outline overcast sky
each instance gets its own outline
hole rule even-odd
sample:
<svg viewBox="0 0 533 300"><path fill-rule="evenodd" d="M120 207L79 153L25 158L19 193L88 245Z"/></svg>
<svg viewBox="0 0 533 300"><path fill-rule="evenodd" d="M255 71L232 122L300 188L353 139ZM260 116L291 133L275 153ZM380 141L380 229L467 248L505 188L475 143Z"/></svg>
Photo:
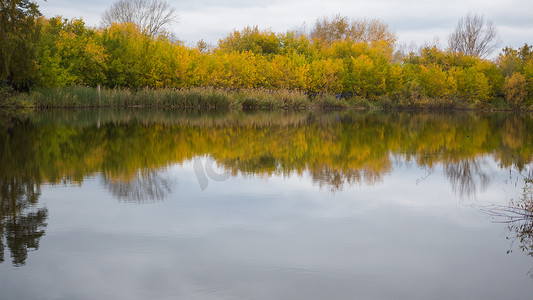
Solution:
<svg viewBox="0 0 533 300"><path fill-rule="evenodd" d="M312 25L317 18L334 15L338 13L354 18L378 18L389 25L398 35L400 43L410 44L414 42L419 45L439 39L441 46L446 47L448 34L455 26L459 18L470 12L482 14L494 22L498 30L502 46L521 47L524 43L533 44L533 0L458 0L438 1L416 0L364 0L330 0L326 1L308 0L276 0L270 1L246 0L166 0L179 11L180 22L172 28L180 39L191 45L202 39L213 44L233 30L242 28L249 25L258 25L261 29L269 28L276 32L284 32L305 23ZM90 26L98 26L103 12L111 5L113 1L95 0L50 0L46 1L38 0L41 11L47 17L58 15L69 18L80 17Z"/></svg>

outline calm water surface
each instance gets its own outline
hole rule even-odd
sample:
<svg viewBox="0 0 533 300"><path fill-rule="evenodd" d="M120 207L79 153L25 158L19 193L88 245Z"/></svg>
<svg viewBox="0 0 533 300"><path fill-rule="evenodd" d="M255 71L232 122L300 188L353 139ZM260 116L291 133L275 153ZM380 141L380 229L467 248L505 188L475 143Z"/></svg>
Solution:
<svg viewBox="0 0 533 300"><path fill-rule="evenodd" d="M320 113L193 113L103 110L99 111L51 111L36 113L0 112L0 299L530 299L533 294L533 240L526 227L510 227L482 211L491 205L508 205L510 200L523 198L524 176L531 175L533 154L533 118L529 115L460 113L453 114L352 112Z"/></svg>

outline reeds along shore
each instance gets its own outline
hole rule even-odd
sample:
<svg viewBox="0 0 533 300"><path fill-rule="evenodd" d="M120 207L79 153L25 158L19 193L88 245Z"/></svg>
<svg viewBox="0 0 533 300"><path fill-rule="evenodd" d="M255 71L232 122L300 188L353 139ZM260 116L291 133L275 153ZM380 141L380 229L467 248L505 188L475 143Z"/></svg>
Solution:
<svg viewBox="0 0 533 300"><path fill-rule="evenodd" d="M37 108L94 108L98 107L119 108L130 108L134 107L151 108L189 109L256 110L295 110L318 109L324 110L339 109L415 109L452 110L456 109L491 110L513 110L511 106L502 99L486 103L465 103L453 98L425 99L421 101L395 101L385 96L370 100L352 95L317 93L310 94L299 91L256 89L242 89L238 90L220 89L209 87L200 87L184 89L163 88L157 89L147 88L136 91L118 88L114 89L82 86L71 86L56 88L37 88L28 93L19 93L11 97L0 99L0 107Z"/></svg>
<svg viewBox="0 0 533 300"><path fill-rule="evenodd" d="M309 97L304 93L295 91L282 90L246 89L235 91L204 87L184 89L177 89L167 88L155 89L147 88L137 91L126 89L117 89L95 88L79 86L58 88L45 88L37 89L28 94L20 94L13 99L13 104L23 107L50 108L58 107L69 108L112 107L151 107L193 109L304 109L321 104L321 100L311 102Z"/></svg>

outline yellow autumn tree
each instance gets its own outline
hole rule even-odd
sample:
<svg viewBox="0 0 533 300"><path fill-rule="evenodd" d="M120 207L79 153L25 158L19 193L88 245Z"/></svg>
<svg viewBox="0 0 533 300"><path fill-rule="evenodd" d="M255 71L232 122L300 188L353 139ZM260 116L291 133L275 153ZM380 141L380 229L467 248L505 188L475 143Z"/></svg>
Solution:
<svg viewBox="0 0 533 300"><path fill-rule="evenodd" d="M505 88L504 86L506 100L513 106L519 106L525 102L527 94L527 88L525 76L519 73L515 73L511 76L508 76L505 81Z"/></svg>

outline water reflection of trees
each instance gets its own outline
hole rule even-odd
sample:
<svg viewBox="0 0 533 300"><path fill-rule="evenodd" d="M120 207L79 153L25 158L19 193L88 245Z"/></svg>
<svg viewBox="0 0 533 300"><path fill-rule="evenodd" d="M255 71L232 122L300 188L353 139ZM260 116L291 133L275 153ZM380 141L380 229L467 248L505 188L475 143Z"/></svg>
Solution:
<svg viewBox="0 0 533 300"><path fill-rule="evenodd" d="M466 159L450 162L444 165L444 172L451 184L454 192L462 196L470 196L475 195L477 188L484 190L488 185L490 181L490 175L486 160L482 157L478 158Z"/></svg>
<svg viewBox="0 0 533 300"><path fill-rule="evenodd" d="M48 211L46 208L38 208L36 207L40 193L40 185L35 180L1 176L0 179L0 262L4 262L5 251L6 245L10 252L13 265L18 266L24 265L28 256L28 251L38 249L40 240L45 234L45 230L47 225Z"/></svg>
<svg viewBox="0 0 533 300"><path fill-rule="evenodd" d="M521 171L533 159L533 117L526 115L492 114L488 115L466 114L448 114L352 112L327 114L310 112L291 113L285 112L248 114L240 112L207 114L200 113L186 114L169 111L65 111L56 110L35 114L0 114L0 260L4 260L5 252L9 250L14 265L23 265L32 249L38 249L40 240L45 234L48 209L37 207L41 183L80 182L91 175L101 171L104 187L120 201L143 203L163 200L171 191L171 186L159 170L166 166L207 155L215 160L217 165L235 175L240 173L267 176L274 175L310 174L312 181L318 185L336 191L347 185L360 183L373 184L382 180L384 175L391 172L394 156L416 161L416 165L431 170L436 165L441 165L454 190L460 195L470 195L489 184L488 155L502 167L514 167ZM533 255L533 215L523 213L530 208L517 207L521 217L508 224L525 251Z"/></svg>
<svg viewBox="0 0 533 300"><path fill-rule="evenodd" d="M508 238L513 242L517 241L521 244L517 248L533 257L533 174L531 170L527 176L521 175L524 176L524 186L520 198L511 200L508 206L495 206L483 209L483 211L489 214L495 222L506 224L509 235ZM508 252L512 252L512 245Z"/></svg>
<svg viewBox="0 0 533 300"><path fill-rule="evenodd" d="M234 175L239 173L266 176L283 174L289 176L308 173L317 185L337 191L347 185L360 183L371 184L378 182L391 171L394 157L404 155L415 159L418 166L430 169L441 164L455 192L462 195L469 195L488 184L489 176L483 157L493 159L502 167L515 167L519 169L531 161L533 154L533 119L526 115L492 114L487 116L476 114L429 114L421 113L337 112L328 114L311 112L244 113L240 112L205 114L200 113L186 114L169 111L106 111L56 111L32 115L19 124L8 119L10 133L0 131L0 141L5 147L0 150L0 163L17 172L30 167L46 182L81 182L85 177L98 172L103 172L105 187L121 201L153 199L158 202L168 190L163 181L150 171L137 170L156 170L171 164L181 163L205 155L213 158L217 164Z"/></svg>
<svg viewBox="0 0 533 300"><path fill-rule="evenodd" d="M383 172L377 172L369 168L360 169L349 169L343 170L335 169L325 166L326 167L310 169L309 172L311 175L313 182L317 183L321 187L327 186L332 191L336 191L341 190L347 184L349 185L357 183L363 183L371 185L375 184L377 182L381 181Z"/></svg>
<svg viewBox="0 0 533 300"><path fill-rule="evenodd" d="M159 201L163 201L171 191L171 187L168 179L163 177L160 171L152 169L142 169L129 176L121 176L111 177L105 176L103 179L103 185L114 197L123 202L144 203L149 203Z"/></svg>

